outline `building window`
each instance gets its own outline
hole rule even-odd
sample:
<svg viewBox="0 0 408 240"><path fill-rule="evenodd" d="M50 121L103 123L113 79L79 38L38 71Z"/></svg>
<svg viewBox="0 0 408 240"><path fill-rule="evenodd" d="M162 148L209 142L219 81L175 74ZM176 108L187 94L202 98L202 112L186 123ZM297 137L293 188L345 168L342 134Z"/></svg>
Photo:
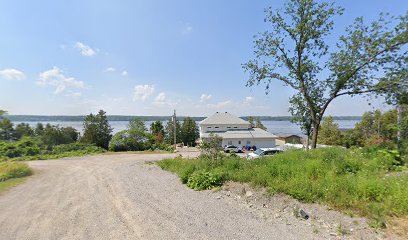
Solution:
<svg viewBox="0 0 408 240"><path fill-rule="evenodd" d="M209 129L211 129L211 127L206 127Z"/></svg>
<svg viewBox="0 0 408 240"><path fill-rule="evenodd" d="M232 141L228 141L228 145L232 145Z"/></svg>
<svg viewBox="0 0 408 240"><path fill-rule="evenodd" d="M233 127L236 128L238 127Z"/></svg>
<svg viewBox="0 0 408 240"><path fill-rule="evenodd" d="M241 141L238 141L238 144L241 145Z"/></svg>
<svg viewBox="0 0 408 240"><path fill-rule="evenodd" d="M251 144L251 141L247 141L247 145Z"/></svg>
<svg viewBox="0 0 408 240"><path fill-rule="evenodd" d="M217 129L220 127L215 127Z"/></svg>
<svg viewBox="0 0 408 240"><path fill-rule="evenodd" d="M229 129L232 127L227 127Z"/></svg>

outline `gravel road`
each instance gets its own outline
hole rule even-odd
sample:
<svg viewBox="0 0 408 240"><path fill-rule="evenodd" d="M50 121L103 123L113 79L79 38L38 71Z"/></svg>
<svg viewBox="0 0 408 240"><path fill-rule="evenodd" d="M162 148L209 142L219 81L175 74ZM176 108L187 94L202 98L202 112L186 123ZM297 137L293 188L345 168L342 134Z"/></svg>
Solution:
<svg viewBox="0 0 408 240"><path fill-rule="evenodd" d="M14 188L0 196L0 239L197 239L315 239L319 237L309 228L268 221L246 208L226 200L217 198L218 194L211 191L194 191L181 184L177 176L145 162L172 157L175 154L124 154L120 155L101 155L67 159L28 162L35 171L35 175L29 178L27 182Z"/></svg>

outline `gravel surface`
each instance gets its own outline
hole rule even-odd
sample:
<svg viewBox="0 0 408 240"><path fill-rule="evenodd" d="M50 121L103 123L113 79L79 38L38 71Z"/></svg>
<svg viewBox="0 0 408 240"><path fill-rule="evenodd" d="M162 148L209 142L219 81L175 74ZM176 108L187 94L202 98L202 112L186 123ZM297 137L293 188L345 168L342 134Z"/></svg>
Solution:
<svg viewBox="0 0 408 240"><path fill-rule="evenodd" d="M220 192L206 191L194 191L181 184L177 176L162 170L158 166L144 163L176 156L174 154L124 154L120 155L104 155L65 159L29 162L35 173L27 182L14 188L0 196L0 239L199 239L327 239L327 235L316 234L308 224L291 224L281 221L275 221L271 218L267 219L252 209L220 196ZM196 153L184 153L192 156Z"/></svg>

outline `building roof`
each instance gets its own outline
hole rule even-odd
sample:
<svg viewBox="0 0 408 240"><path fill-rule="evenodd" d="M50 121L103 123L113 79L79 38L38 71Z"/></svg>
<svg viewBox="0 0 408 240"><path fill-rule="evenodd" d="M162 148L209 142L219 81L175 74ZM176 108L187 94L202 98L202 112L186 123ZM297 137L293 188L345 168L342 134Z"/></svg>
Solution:
<svg viewBox="0 0 408 240"><path fill-rule="evenodd" d="M250 125L250 123L249 122L242 119L226 112L217 112L211 116L208 117L200 122L200 126L202 124L206 124L210 125L217 124L238 125L244 125L242 124Z"/></svg>
<svg viewBox="0 0 408 240"><path fill-rule="evenodd" d="M279 138L285 138L293 136L301 138L301 136L294 134L280 133L276 133L278 134L274 134Z"/></svg>
<svg viewBox="0 0 408 240"><path fill-rule="evenodd" d="M212 133L217 135L225 139L248 139L263 138L261 139L268 138L276 138L277 136L273 134L259 128L250 128L244 130L240 129L236 129L230 130L223 132L210 132L202 133L201 136L203 138L207 138Z"/></svg>

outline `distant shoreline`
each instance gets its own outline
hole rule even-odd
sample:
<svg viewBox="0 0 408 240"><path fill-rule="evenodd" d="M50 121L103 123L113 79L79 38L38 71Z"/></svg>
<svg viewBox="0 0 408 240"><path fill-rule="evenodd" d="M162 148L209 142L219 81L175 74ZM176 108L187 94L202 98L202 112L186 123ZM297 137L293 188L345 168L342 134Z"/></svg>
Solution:
<svg viewBox="0 0 408 240"><path fill-rule="evenodd" d="M64 121L77 122L75 121L82 122L86 116L81 115L77 116L57 115L6 115L10 120L14 122L55 122ZM132 119L137 118L141 119L145 121L166 121L172 118L169 116L137 116L115 115L108 115L108 121L129 121ZM261 121L290 121L292 116L253 116L255 117L259 117ZM362 116L333 116L333 120L361 120ZM196 121L201 121L207 117L191 117ZM177 116L178 120L182 120L185 116ZM242 116L241 118L247 120L249 116Z"/></svg>

